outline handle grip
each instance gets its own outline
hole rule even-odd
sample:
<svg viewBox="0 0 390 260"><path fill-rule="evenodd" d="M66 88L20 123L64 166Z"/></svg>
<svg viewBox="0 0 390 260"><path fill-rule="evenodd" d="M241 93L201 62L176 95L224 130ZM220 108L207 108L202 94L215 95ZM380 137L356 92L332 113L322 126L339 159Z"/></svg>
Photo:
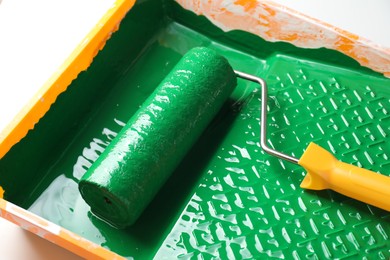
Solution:
<svg viewBox="0 0 390 260"><path fill-rule="evenodd" d="M329 152L323 148L311 142L305 152L297 163L302 166L308 171L300 186L303 188L316 190L331 189L337 192L360 201L370 204L385 210L390 211L390 177L339 161Z"/></svg>

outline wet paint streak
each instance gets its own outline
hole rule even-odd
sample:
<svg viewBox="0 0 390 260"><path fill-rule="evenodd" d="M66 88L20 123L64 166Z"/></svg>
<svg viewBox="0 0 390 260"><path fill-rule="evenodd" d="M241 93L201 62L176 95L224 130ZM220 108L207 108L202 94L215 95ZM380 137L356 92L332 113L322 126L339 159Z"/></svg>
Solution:
<svg viewBox="0 0 390 260"><path fill-rule="evenodd" d="M296 11L270 1L242 0L213 1L201 0L183 1L185 0L175 0L185 9L190 10L199 15L204 15L213 23L224 31L241 30L255 34L268 41L273 42L281 41L290 43L298 47L309 48L319 48L323 47L336 50L356 60L363 66L368 67L378 72L382 73L385 77L390 77L390 48L385 48L361 37L321 21L302 14Z"/></svg>
<svg viewBox="0 0 390 260"><path fill-rule="evenodd" d="M2 199L0 199L0 217L2 217L37 235L74 253L84 258L89 259L124 259L124 258L85 239L71 232L28 211Z"/></svg>

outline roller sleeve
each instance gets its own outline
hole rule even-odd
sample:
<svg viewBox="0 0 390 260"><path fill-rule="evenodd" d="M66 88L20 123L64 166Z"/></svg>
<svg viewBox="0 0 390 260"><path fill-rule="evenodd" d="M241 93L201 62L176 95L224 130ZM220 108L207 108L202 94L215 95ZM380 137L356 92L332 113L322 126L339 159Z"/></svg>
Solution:
<svg viewBox="0 0 390 260"><path fill-rule="evenodd" d="M236 85L236 77L227 60L214 51L207 48L194 48L184 55L178 63L159 85L127 123L123 129L81 179L79 183L79 189L83 198L90 206L93 213L110 224L118 228L123 228L134 223L156 194L223 105Z"/></svg>

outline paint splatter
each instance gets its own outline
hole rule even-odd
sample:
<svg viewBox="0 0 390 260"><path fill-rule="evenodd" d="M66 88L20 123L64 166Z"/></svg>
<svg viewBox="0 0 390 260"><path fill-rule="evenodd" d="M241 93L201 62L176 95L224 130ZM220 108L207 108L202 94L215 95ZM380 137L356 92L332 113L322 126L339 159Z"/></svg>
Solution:
<svg viewBox="0 0 390 260"><path fill-rule="evenodd" d="M290 43L298 47L309 48L319 48L323 47L336 50L356 60L363 66L368 67L378 72L382 73L385 77L390 77L390 48L386 48L378 45L366 39L313 18L309 17L298 12L276 3L265 1L258 2L254 1L229 0L225 1L192 0L175 0L184 8L190 10L199 15L203 15L208 18L211 22L225 31L237 30L241 30L249 32L259 36L264 39L271 42L277 42L281 41Z"/></svg>

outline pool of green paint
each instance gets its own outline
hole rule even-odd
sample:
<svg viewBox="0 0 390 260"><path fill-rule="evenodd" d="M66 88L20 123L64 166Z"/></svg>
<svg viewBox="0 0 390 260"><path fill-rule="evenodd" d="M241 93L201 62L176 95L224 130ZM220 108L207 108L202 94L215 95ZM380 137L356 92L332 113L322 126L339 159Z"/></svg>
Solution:
<svg viewBox="0 0 390 260"><path fill-rule="evenodd" d="M270 88L269 115L269 143L278 149L299 157L308 143L314 141L331 151L340 159L388 175L390 150L388 139L390 132L390 81L360 66L349 58L333 51L323 49L311 50L300 49L284 43L268 43L257 37L240 31L225 33L212 25L203 17L198 17L169 1L140 1L122 22L120 28L95 59L90 68L81 74L57 100L50 110L34 129L0 161L0 185L6 189L6 199L121 255L141 259L172 257L237 258L327 258L369 255L384 259L390 257L390 229L388 213L329 191L314 192L300 190L299 184L305 173L299 167L266 155L259 147L260 94L257 85L240 80L237 87L223 108L135 225L124 230L118 230L94 217L78 192L78 181L183 54L193 47L206 46L225 56L235 69L266 78Z"/></svg>

